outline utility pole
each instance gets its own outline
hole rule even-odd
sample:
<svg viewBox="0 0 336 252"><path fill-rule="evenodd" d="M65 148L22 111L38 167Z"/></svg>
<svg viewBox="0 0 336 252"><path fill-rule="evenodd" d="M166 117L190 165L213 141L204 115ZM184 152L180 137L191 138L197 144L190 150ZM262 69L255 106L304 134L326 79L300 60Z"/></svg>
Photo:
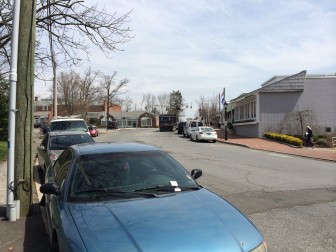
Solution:
<svg viewBox="0 0 336 252"><path fill-rule="evenodd" d="M15 146L14 189L15 199L20 201L20 216L27 216L31 205L32 205L32 178L33 156L32 144L33 124L34 98L34 67L35 45L36 15L36 0L21 0L19 29L18 62L18 76L16 102L17 107L15 131Z"/></svg>

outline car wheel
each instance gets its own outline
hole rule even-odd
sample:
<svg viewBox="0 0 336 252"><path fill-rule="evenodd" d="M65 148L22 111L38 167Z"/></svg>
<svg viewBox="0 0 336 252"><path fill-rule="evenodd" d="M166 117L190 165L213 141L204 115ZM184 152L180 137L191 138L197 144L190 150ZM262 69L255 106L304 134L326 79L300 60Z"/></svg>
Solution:
<svg viewBox="0 0 336 252"><path fill-rule="evenodd" d="M198 143L199 140L197 134L196 136L196 140Z"/></svg>
<svg viewBox="0 0 336 252"><path fill-rule="evenodd" d="M59 252L59 249L57 236L55 230L51 239L51 246L49 252Z"/></svg>
<svg viewBox="0 0 336 252"><path fill-rule="evenodd" d="M215 140L214 138L213 143L216 143L216 139Z"/></svg>

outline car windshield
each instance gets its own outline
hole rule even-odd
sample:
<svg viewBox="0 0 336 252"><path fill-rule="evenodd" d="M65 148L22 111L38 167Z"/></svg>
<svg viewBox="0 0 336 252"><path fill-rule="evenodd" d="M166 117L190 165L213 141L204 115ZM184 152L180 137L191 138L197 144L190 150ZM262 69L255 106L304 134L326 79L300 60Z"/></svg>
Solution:
<svg viewBox="0 0 336 252"><path fill-rule="evenodd" d="M77 134L75 135L62 135L52 136L50 140L50 150L62 150L72 145L84 143L93 142L95 141L87 134Z"/></svg>
<svg viewBox="0 0 336 252"><path fill-rule="evenodd" d="M198 186L185 169L176 161L167 154L160 151L155 151L151 152L148 151L144 152L120 153L94 154L81 156L76 162L74 171L71 176L71 183L68 195L70 201L97 201L109 199L120 199L120 197L138 197L157 196L161 194L193 190L197 190Z"/></svg>
<svg viewBox="0 0 336 252"><path fill-rule="evenodd" d="M214 132L214 129L209 127L201 127L200 130L204 132Z"/></svg>
<svg viewBox="0 0 336 252"><path fill-rule="evenodd" d="M87 127L85 122L81 120L75 121L68 121L64 120L66 121L55 121L50 123L50 131L66 131L70 130L75 131L77 130L82 131L87 131Z"/></svg>

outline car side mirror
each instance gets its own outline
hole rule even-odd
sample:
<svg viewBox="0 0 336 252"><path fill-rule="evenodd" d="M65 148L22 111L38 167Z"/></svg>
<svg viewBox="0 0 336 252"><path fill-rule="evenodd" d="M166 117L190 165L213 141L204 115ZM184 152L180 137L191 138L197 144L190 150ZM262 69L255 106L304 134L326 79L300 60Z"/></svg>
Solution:
<svg viewBox="0 0 336 252"><path fill-rule="evenodd" d="M40 192L44 194L52 194L57 195L57 196L61 194L61 192L58 188L58 187L54 186L56 185L52 183L45 183L47 184L43 184L40 188Z"/></svg>
<svg viewBox="0 0 336 252"><path fill-rule="evenodd" d="M202 170L200 169L194 169L191 171L191 175L194 180L195 180L202 176Z"/></svg>
<svg viewBox="0 0 336 252"><path fill-rule="evenodd" d="M38 146L37 148L41 150L45 150L45 147L42 145Z"/></svg>

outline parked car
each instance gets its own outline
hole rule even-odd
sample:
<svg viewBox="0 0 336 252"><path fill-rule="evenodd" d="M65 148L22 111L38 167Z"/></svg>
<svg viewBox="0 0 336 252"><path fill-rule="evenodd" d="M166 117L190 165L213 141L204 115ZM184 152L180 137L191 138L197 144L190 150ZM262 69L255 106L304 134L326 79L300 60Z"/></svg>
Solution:
<svg viewBox="0 0 336 252"><path fill-rule="evenodd" d="M40 128L40 132L44 135L48 133L49 131L49 127L45 124L47 123L43 123Z"/></svg>
<svg viewBox="0 0 336 252"><path fill-rule="evenodd" d="M53 165L48 168L45 184L40 187L40 191L44 194L46 208L42 210L46 215L46 224L51 243L61 251L220 251L254 251L263 252L267 251L263 237L254 224L238 210L224 199L199 185L196 181L202 174L202 170L194 169L190 173L175 160L165 152L155 147L139 143L126 142L122 143L114 142L73 145L63 152Z"/></svg>
<svg viewBox="0 0 336 252"><path fill-rule="evenodd" d="M97 127L93 125L89 125L88 128L89 132L92 137L97 137L99 133Z"/></svg>
<svg viewBox="0 0 336 252"><path fill-rule="evenodd" d="M195 127L203 126L203 122L202 122L198 120L188 120L185 125L184 127L184 131L183 133L184 137L190 137L190 135L192 131Z"/></svg>
<svg viewBox="0 0 336 252"><path fill-rule="evenodd" d="M185 127L186 122L179 122L177 129L178 130L178 134L183 134L184 130L184 125Z"/></svg>
<svg viewBox="0 0 336 252"><path fill-rule="evenodd" d="M118 123L119 122L113 121L108 121L107 129L118 129L119 128Z"/></svg>
<svg viewBox="0 0 336 252"><path fill-rule="evenodd" d="M197 127L192 130L190 137L191 140L202 141L211 141L215 143L217 140L217 132L211 127Z"/></svg>
<svg viewBox="0 0 336 252"><path fill-rule="evenodd" d="M68 147L75 144L84 143L90 143L94 141L90 135L85 132L81 131L56 131L52 132L48 132L44 137L41 143L37 148L38 154L38 162L43 171L46 171L46 168L55 161L62 152Z"/></svg>
<svg viewBox="0 0 336 252"><path fill-rule="evenodd" d="M51 121L49 127L49 131L83 131L88 133L88 128L86 123L83 119L71 118L62 118L60 119L55 119Z"/></svg>

